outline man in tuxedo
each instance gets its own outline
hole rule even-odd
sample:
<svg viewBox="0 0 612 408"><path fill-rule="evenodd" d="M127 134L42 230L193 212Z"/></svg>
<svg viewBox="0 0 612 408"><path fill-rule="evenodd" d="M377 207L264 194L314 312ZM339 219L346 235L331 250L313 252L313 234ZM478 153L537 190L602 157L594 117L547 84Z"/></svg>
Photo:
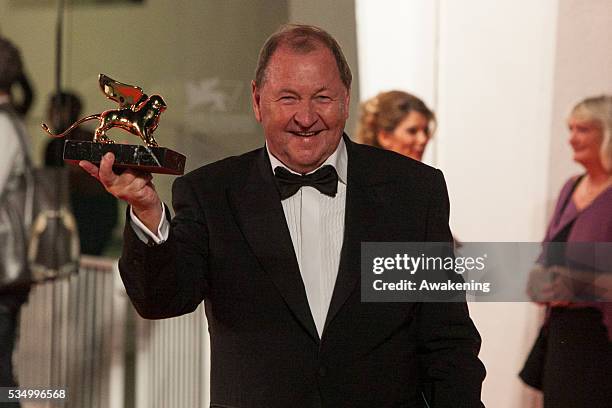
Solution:
<svg viewBox="0 0 612 408"><path fill-rule="evenodd" d="M253 110L265 133L265 147L205 166L175 180L173 188L174 219L156 194L150 175L127 171L120 175L112 174L113 155L103 158L99 169L87 162L80 165L103 183L108 191L131 204L119 270L129 295L138 312L146 318L168 318L193 311L204 300L211 338L211 407L481 407L480 390L485 371L477 356L481 341L464 303L361 303L359 286L361 241L451 241L448 198L442 172L402 156L351 142L343 132L349 106L351 73L339 46L327 32L313 26L284 26L267 40L261 51L252 90Z"/></svg>

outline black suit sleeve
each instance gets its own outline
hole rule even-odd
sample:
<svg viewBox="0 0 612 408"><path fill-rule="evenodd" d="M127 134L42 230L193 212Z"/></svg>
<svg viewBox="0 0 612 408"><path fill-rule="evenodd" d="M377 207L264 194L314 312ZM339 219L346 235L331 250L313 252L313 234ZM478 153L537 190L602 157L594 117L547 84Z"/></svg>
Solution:
<svg viewBox="0 0 612 408"><path fill-rule="evenodd" d="M485 368L478 358L481 341L480 337L471 319L465 302L456 302L438 303L420 303L418 316L419 348L419 359L424 395L430 407L443 408L474 408L483 407L480 397L482 384L485 374ZM427 242L450 242L452 238L448 224L449 216L449 201L445 181L441 172L437 171L432 190L428 213Z"/></svg>
<svg viewBox="0 0 612 408"><path fill-rule="evenodd" d="M157 319L177 316L194 311L205 297L207 289L206 275L207 265L208 237L204 214L197 200L192 186L183 178L178 178L173 185L173 204L176 214L172 220L168 241L158 245L144 243L136 236L128 219L124 231L124 242L123 251L119 264L120 273L128 294L138 313L144 318ZM166 208L166 214L171 213Z"/></svg>

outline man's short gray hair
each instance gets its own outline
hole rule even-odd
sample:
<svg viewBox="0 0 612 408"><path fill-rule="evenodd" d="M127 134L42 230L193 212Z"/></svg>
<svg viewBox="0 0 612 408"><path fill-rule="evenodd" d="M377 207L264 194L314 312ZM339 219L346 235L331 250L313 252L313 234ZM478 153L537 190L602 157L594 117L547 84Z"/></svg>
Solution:
<svg viewBox="0 0 612 408"><path fill-rule="evenodd" d="M281 45L289 47L292 50L303 54L313 51L322 46L330 50L336 62L341 80L348 91L350 89L352 78L352 73L340 46L334 38L324 30L315 26L307 25L288 24L282 26L266 40L260 52L255 73L255 85L260 88L265 81L266 69L273 54Z"/></svg>

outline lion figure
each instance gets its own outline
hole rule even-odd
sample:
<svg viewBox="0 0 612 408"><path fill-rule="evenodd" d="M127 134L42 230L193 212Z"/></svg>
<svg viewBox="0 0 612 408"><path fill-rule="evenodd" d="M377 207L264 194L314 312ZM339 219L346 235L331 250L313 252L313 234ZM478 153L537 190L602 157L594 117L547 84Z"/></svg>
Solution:
<svg viewBox="0 0 612 408"><path fill-rule="evenodd" d="M54 137L63 137L81 124L91 120L98 119L99 123L94 133L93 142L106 143L115 143L105 133L112 128L118 127L140 137L145 144L150 147L157 147L158 144L152 134L158 126L161 113L166 110L167 106L161 95L146 96L139 87L128 85L121 83L101 74L99 78L100 86L107 97L119 103L121 108L104 111L99 114L90 115L81 119L74 123L70 127L60 134L52 134L47 124L42 124L43 129L50 135Z"/></svg>

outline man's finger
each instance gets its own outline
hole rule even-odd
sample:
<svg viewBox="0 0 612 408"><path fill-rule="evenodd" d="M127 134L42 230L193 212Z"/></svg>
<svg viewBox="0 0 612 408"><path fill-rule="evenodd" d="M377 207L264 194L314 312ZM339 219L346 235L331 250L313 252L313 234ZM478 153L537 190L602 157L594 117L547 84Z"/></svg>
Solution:
<svg viewBox="0 0 612 408"><path fill-rule="evenodd" d="M113 172L112 167L114 163L115 159L114 155L108 151L102 158L100 163L99 174L99 179L106 187L111 186L118 176Z"/></svg>
<svg viewBox="0 0 612 408"><path fill-rule="evenodd" d="M90 175L95 178L99 180L99 174L98 176L99 171L98 167L88 161L83 160L78 163L80 167Z"/></svg>

